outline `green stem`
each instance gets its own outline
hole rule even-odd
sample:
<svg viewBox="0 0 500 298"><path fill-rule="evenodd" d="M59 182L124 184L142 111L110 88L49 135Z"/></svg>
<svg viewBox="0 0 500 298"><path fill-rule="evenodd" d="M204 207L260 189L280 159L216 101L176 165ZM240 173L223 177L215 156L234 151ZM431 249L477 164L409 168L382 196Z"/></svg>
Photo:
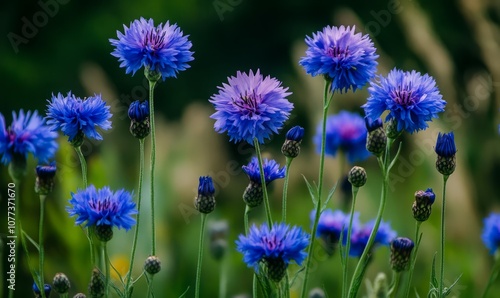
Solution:
<svg viewBox="0 0 500 298"><path fill-rule="evenodd" d="M253 298L257 298L258 296L258 289L257 274L255 273L253 274L252 289L252 296Z"/></svg>
<svg viewBox="0 0 500 298"><path fill-rule="evenodd" d="M201 274L202 260L203 252L204 234L206 219L207 218L207 214L202 213L201 216L201 226L200 233L199 246L199 250L197 268L196 281L195 294L195 298L199 298L200 296L200 288Z"/></svg>
<svg viewBox="0 0 500 298"><path fill-rule="evenodd" d="M355 207L357 195L359 190L359 187L352 186L352 198L350 214L349 224L346 242L346 248L342 256L340 257L344 259L343 264L343 276L342 293L342 297L346 297L347 293L348 273L348 266L350 247L351 243L351 239L353 220ZM341 239L342 244L343 239Z"/></svg>
<svg viewBox="0 0 500 298"><path fill-rule="evenodd" d="M499 274L500 270L500 252L498 251L497 251L495 264L492 269L488 282L484 291L481 297L484 298L486 298L490 288L493 284L497 278Z"/></svg>
<svg viewBox="0 0 500 298"><path fill-rule="evenodd" d="M379 158L379 164L381 165L381 169L383 177L383 182L381 194L381 199L379 204L379 208L377 214L374 225L371 232L366 246L359 260L357 265L352 279L350 284L348 297L352 298L356 297L363 278L364 273L368 262L368 258L373 246L386 205L388 185L388 181L390 168L389 163L389 151L392 144L394 140L388 137L384 155L384 159ZM397 155L394 157L397 158Z"/></svg>
<svg viewBox="0 0 500 298"><path fill-rule="evenodd" d="M87 188L88 186L87 173L87 166L85 158L81 150L81 148L79 145L78 147L74 147L77 154L79 158L81 166L82 177L84 188Z"/></svg>
<svg viewBox="0 0 500 298"><path fill-rule="evenodd" d="M42 286L41 291L42 298L45 298L45 294L43 290L44 286L44 241L43 236L44 216L45 202L46 196L44 195L40 195L40 208L39 229L39 244L38 242L39 248L39 278L41 286Z"/></svg>
<svg viewBox="0 0 500 298"><path fill-rule="evenodd" d="M419 247L422 235L420 233L420 227L422 222L418 221L416 221L416 227L415 238L416 244L415 242L415 247L412 252L411 257L410 267L408 280L405 291L405 295L404 297L408 298L411 286L412 278L417 257Z"/></svg>
<svg viewBox="0 0 500 298"><path fill-rule="evenodd" d="M394 297L396 295L398 288L401 275L401 274L402 273L393 271L393 282L390 284L392 285L388 292L388 296L390 297Z"/></svg>
<svg viewBox="0 0 500 298"><path fill-rule="evenodd" d="M287 157L286 158L286 171L283 189L282 206L282 222L285 223L286 221L287 199L287 197L288 187L289 177L290 167L293 160L293 158Z"/></svg>
<svg viewBox="0 0 500 298"><path fill-rule="evenodd" d="M154 89L156 82L149 80L149 104L150 116L151 142L150 170L150 182L151 204L151 213L152 235L152 242L151 255L155 256L156 250L156 240L155 217L155 201L154 196L155 190L154 186L155 174L156 144L155 133L154 108Z"/></svg>
<svg viewBox="0 0 500 298"><path fill-rule="evenodd" d="M301 293L302 298L306 297L307 287L308 280L310 267L314 246L316 235L317 228L321 211L321 198L323 185L324 167L325 154L326 142L326 123L328 112L329 105L330 105L333 94L328 98L330 83L328 80L325 80L323 102L322 125L322 136L321 147L320 162L318 178L318 187L314 221L312 231L310 243L308 247L308 251L306 263L304 280Z"/></svg>
<svg viewBox="0 0 500 298"><path fill-rule="evenodd" d="M252 209L252 208L247 205L246 205L244 217L244 222L245 234L248 234L249 232L249 227L248 218L249 214Z"/></svg>
<svg viewBox="0 0 500 298"><path fill-rule="evenodd" d="M257 139L258 138L254 138L254 145L259 164L259 168L261 180L261 185L262 187L264 200L266 216L269 228L273 227L272 226L272 217L271 215L269 199L267 191L267 187L265 179L265 175L264 171L262 158L259 143Z"/></svg>
<svg viewBox="0 0 500 298"><path fill-rule="evenodd" d="M136 250L139 230L141 209L142 187L143 182L144 168L144 139L139 139L140 151L140 159L139 176L138 191L137 214L136 219L137 223L135 227L133 243L131 254L129 267L129 271L127 277L126 285L125 287L126 297L131 297L130 285Z"/></svg>
<svg viewBox="0 0 500 298"><path fill-rule="evenodd" d="M224 298L226 297L227 285L227 280L226 259L228 258L224 257L223 256L220 267L220 273L219 292L219 298Z"/></svg>
<svg viewBox="0 0 500 298"><path fill-rule="evenodd" d="M101 242L101 247L103 255L105 272L105 297L108 298L109 296L109 292L110 272L110 262L107 247L107 242Z"/></svg>
<svg viewBox="0 0 500 298"><path fill-rule="evenodd" d="M445 248L445 208L446 190L446 186L449 175L443 175L443 185L442 200L441 221L441 250L440 271L439 296L439 297L443 297L444 281L444 270Z"/></svg>

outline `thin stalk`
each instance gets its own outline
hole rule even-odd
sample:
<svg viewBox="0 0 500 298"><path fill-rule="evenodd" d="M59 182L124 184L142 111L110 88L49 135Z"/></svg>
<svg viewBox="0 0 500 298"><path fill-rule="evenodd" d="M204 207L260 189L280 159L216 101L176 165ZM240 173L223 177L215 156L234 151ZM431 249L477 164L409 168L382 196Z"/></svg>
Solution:
<svg viewBox="0 0 500 298"><path fill-rule="evenodd" d="M45 200L46 196L44 195L40 195L40 208L39 229L39 243L38 241L39 249L39 277L40 283L42 287L40 292L41 292L42 298L45 298L45 294L43 289L44 287L44 241L43 236L44 216L44 212Z"/></svg>
<svg viewBox="0 0 500 298"><path fill-rule="evenodd" d="M422 222L418 221L416 221L416 227L415 238L416 244L415 242L415 247L412 252L411 256L411 260L408 280L405 291L405 295L404 297L408 298L411 286L412 278L417 257L419 247L422 235L420 233L420 227Z"/></svg>
<svg viewBox="0 0 500 298"><path fill-rule="evenodd" d="M130 297L130 285L136 250L139 230L141 209L142 187L143 182L144 168L144 139L139 139L140 151L140 161L139 174L138 193L138 197L137 208L138 212L136 218L137 223L135 227L133 243L130 260L129 269L125 289L126 293L126 297Z"/></svg>
<svg viewBox="0 0 500 298"><path fill-rule="evenodd" d="M105 297L108 298L109 296L109 292L110 272L110 262L107 247L107 242L102 242L101 244L102 250L104 257L105 277Z"/></svg>
<svg viewBox="0 0 500 298"><path fill-rule="evenodd" d="M222 261L221 259L220 272L219 291L219 298L224 298L226 297L227 287L227 265L226 267L227 262L226 261L227 257L223 257Z"/></svg>
<svg viewBox="0 0 500 298"><path fill-rule="evenodd" d="M78 147L74 147L77 154L79 158L81 166L82 177L84 188L87 188L88 186L87 173L87 166L85 158L81 150L81 148L79 145Z"/></svg>
<svg viewBox="0 0 500 298"><path fill-rule="evenodd" d="M494 266L492 269L488 282L484 291L481 297L484 298L486 298L490 288L494 283L498 276L500 271L500 254L497 250L496 259L496 261Z"/></svg>
<svg viewBox="0 0 500 298"><path fill-rule="evenodd" d="M304 280L300 297L304 298L306 296L308 279L309 275L310 265L312 257L316 235L317 228L321 211L321 199L323 184L324 169L324 165L326 142L326 121L328 113L328 110L332 97L328 98L330 83L325 79L323 102L322 127L322 136L321 147L320 162L318 178L318 188L315 214L311 237L310 243L308 249L305 272Z"/></svg>
<svg viewBox="0 0 500 298"><path fill-rule="evenodd" d="M401 274L402 273L393 271L393 282L391 283L391 287L388 293L389 297L395 297L397 292L400 280Z"/></svg>
<svg viewBox="0 0 500 298"><path fill-rule="evenodd" d="M201 274L202 260L203 252L204 234L205 226L207 215L207 214L202 213L201 216L201 226L200 231L199 248L198 261L197 268L196 281L195 294L195 298L199 298L200 296L200 288Z"/></svg>
<svg viewBox="0 0 500 298"><path fill-rule="evenodd" d="M439 297L443 297L444 279L444 270L445 248L445 208L446 190L446 186L449 175L443 175L443 185L442 200L441 221L441 250L440 271L439 296Z"/></svg>
<svg viewBox="0 0 500 298"><path fill-rule="evenodd" d="M258 296L258 289L257 274L255 273L253 274L252 291L252 296L253 298L257 298Z"/></svg>
<svg viewBox="0 0 500 298"><path fill-rule="evenodd" d="M343 276L342 293L342 297L346 297L347 293L348 275L348 268L349 254L351 242L352 227L356 200L359 189L359 187L352 186L352 198L350 215L349 224L346 242L346 248L340 258L344 258L343 265ZM340 239L341 243L342 243L343 239Z"/></svg>
<svg viewBox="0 0 500 298"><path fill-rule="evenodd" d="M368 256L372 248L375 241L376 235L385 209L387 197L388 184L389 172L390 168L389 164L389 150L393 143L393 139L388 138L387 141L385 153L383 159L379 158L379 164L381 165L381 169L383 177L383 182L379 207L373 228L371 232L366 246L359 260L357 265L352 279L350 284L349 293L348 297L352 298L356 297L366 268L362 268L367 266Z"/></svg>
<svg viewBox="0 0 500 298"><path fill-rule="evenodd" d="M267 187L265 179L265 175L264 171L262 158L259 143L257 139L258 138L254 138L254 145L259 164L260 175L261 179L261 184L263 192L263 193L267 222L270 229L272 226L272 215L271 215L269 199L267 191Z"/></svg>
<svg viewBox="0 0 500 298"><path fill-rule="evenodd" d="M246 205L244 217L244 222L245 234L247 234L249 233L249 229L248 216L250 212L253 209L247 205Z"/></svg>
<svg viewBox="0 0 500 298"><path fill-rule="evenodd" d="M151 255L155 256L156 248L156 239L155 216L155 201L154 197L155 189L154 187L155 175L156 145L155 131L154 110L154 89L156 82L149 80L149 104L150 116L151 142L150 168L150 182L151 204L151 225L152 230L151 251Z"/></svg>
<svg viewBox="0 0 500 298"><path fill-rule="evenodd" d="M287 157L286 158L286 170L284 184L283 188L282 207L282 222L285 223L286 221L287 199L287 197L288 187L289 177L290 167L293 160L293 158Z"/></svg>

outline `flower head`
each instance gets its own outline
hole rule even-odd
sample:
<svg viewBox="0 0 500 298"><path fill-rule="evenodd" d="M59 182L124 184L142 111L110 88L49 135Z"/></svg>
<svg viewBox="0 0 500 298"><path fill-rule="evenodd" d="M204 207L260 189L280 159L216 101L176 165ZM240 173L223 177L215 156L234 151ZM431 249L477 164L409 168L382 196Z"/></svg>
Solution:
<svg viewBox="0 0 500 298"><path fill-rule="evenodd" d="M72 199L68 201L73 205L66 208L70 216L77 216L76 223L78 225L85 223L85 226L113 226L129 230L137 221L131 216L137 213L136 205L133 201L131 193L122 189L115 192L111 191L109 187L104 187L101 189L96 189L94 185L91 185L85 189L77 191L77 193L72 193Z"/></svg>
<svg viewBox="0 0 500 298"><path fill-rule="evenodd" d="M326 129L326 142L325 153L334 157L339 149L346 153L347 158L350 163L358 162L364 160L370 156L370 154L366 149L367 130L363 118L358 114L345 111L341 111L338 115L332 115L327 118ZM316 146L318 153L321 149L322 127L323 125L319 124L313 140Z"/></svg>
<svg viewBox="0 0 500 298"><path fill-rule="evenodd" d="M82 99L75 97L70 91L66 97L59 93L53 96L48 106L47 115L48 120L47 124L51 125L52 130L61 130L68 138L69 142L74 142L81 144L83 140L83 136L93 139L102 140L102 136L97 132L96 128L107 130L111 128L111 122L108 120L111 118L110 107L102 100L101 95L95 95L82 100Z"/></svg>
<svg viewBox="0 0 500 298"><path fill-rule="evenodd" d="M127 73L135 74L140 68L144 67L148 70L160 73L163 80L169 77L176 77L177 73L185 70L190 67L187 63L193 60L193 52L190 51L192 44L188 39L188 35L184 36L180 28L175 24L171 25L168 21L165 24L161 23L155 27L153 19L146 20L142 17L138 20L131 22L129 27L124 26L124 34L117 30L117 35L118 39L108 39L115 48L111 55L118 58L121 63L119 67L125 67Z"/></svg>
<svg viewBox="0 0 500 298"><path fill-rule="evenodd" d="M368 242L369 238L374 226L375 221L372 220L356 231L354 231L351 237L351 247L349 255L353 257L360 257L362 254ZM395 231L393 231L389 223L381 221L375 237L374 245L381 245L388 246L391 242L397 235Z"/></svg>
<svg viewBox="0 0 500 298"><path fill-rule="evenodd" d="M263 261L269 264L275 264L277 260L283 263L286 268L290 262L294 261L300 265L307 255L304 249L308 246L309 235L298 227L291 227L283 223L279 224L275 223L270 229L266 223L259 227L253 225L250 229L248 236L240 235L236 243L238 251L242 253L244 257L244 261L249 267L253 267L256 272L258 272L259 266L259 262Z"/></svg>
<svg viewBox="0 0 500 298"><path fill-rule="evenodd" d="M148 118L150 114L149 108L149 104L147 100L143 101L136 100L130 104L128 111L128 115L130 119L139 122L141 122Z"/></svg>
<svg viewBox="0 0 500 298"><path fill-rule="evenodd" d="M452 157L456 154L457 150L455 144L454 137L454 133L452 132L448 132L450 133L439 133L437 139L435 150L438 156L447 157Z"/></svg>
<svg viewBox="0 0 500 298"><path fill-rule="evenodd" d="M263 164L264 174L266 185L275 180L280 179L285 177L286 166L280 168L280 165L273 159L269 160L264 157ZM257 157L253 157L248 165L241 166L243 170L247 175L251 181L260 185L261 183L260 169L258 159Z"/></svg>
<svg viewBox="0 0 500 298"><path fill-rule="evenodd" d="M491 254L495 254L500 246L500 213L491 213L488 217L484 219L484 226L483 231L481 237L485 245L489 250Z"/></svg>
<svg viewBox="0 0 500 298"><path fill-rule="evenodd" d="M306 52L306 56L301 59L299 63L303 66L307 73L313 76L319 75L323 75L329 80L331 80L331 90L342 92L352 88L353 91L364 86L375 74L377 65L376 59L379 57L375 52L374 44L370 39L368 35L363 35L360 33L355 33L355 26L351 27L334 27L327 26L322 30L312 35L312 37L307 36L305 41L308 46Z"/></svg>
<svg viewBox="0 0 500 298"><path fill-rule="evenodd" d="M342 235L342 243L345 244L347 239L350 216L345 214L340 210L331 211L331 209L327 209L322 212L318 222L317 231L316 235L322 240L326 251L329 255L333 254L337 245L340 241L341 233ZM355 212L353 219L352 234L360 228L359 213ZM311 223L314 223L315 211L313 210L310 215Z"/></svg>
<svg viewBox="0 0 500 298"><path fill-rule="evenodd" d="M244 141L252 145L255 138L261 143L282 128L284 121L288 119L293 106L286 98L292 92L286 92L289 88L283 88L278 80L269 76L264 77L260 74L260 70L256 70L255 75L252 70L248 74L238 71L236 77L228 77L228 84L223 83L223 87L218 87L219 93L213 95L209 101L214 105L216 112L210 116L216 120L214 127L216 132L222 133L227 131L231 141L237 142Z"/></svg>
<svg viewBox="0 0 500 298"><path fill-rule="evenodd" d="M378 76L377 82L372 82L368 90L370 94L366 104L362 106L364 108L366 116L373 120L379 117L386 110L390 111L385 120L386 122L394 118L397 123L397 130L400 131L404 130L410 133L416 132L420 130L424 130L429 126L426 122L436 118L438 113L443 112L446 104L436 85L435 80L427 74L422 76L419 72L413 71L410 72L394 69L389 72L388 77Z"/></svg>
<svg viewBox="0 0 500 298"><path fill-rule="evenodd" d="M211 176L202 176L199 178L198 195L195 200L195 206L197 210L201 212L206 214L211 212L214 210L216 203L214 193L215 195L215 190Z"/></svg>
<svg viewBox="0 0 500 298"><path fill-rule="evenodd" d="M54 157L56 151L58 147L56 140L57 134L50 131L50 128L46 125L44 120L39 116L37 111L24 113L22 109L18 114L12 113L13 119L12 124L7 128L4 117L0 112L0 149L1 161L4 165L8 165L16 155L26 159L29 152L41 162L45 162Z"/></svg>

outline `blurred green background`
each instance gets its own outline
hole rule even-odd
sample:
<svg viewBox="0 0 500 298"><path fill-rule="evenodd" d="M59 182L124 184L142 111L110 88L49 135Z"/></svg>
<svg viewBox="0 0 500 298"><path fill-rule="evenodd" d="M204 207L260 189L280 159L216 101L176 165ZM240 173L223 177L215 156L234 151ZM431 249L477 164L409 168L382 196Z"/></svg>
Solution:
<svg viewBox="0 0 500 298"><path fill-rule="evenodd" d="M229 249L225 263L228 279L227 297L250 292L252 272L234 249L234 241L243 230L244 205L240 197L248 181L240 169L252 156L252 148L244 144L229 144L227 135L218 135L213 131L212 108L207 100L227 78L240 70L258 69L278 79L294 93L289 98L296 106L284 130L300 124L307 129L302 152L292 166L288 217L291 223L309 229L309 210L313 209L301 175L316 180L318 159L311 141L320 114L322 79L307 77L297 63L305 50L304 38L328 25L355 25L374 40L379 56L379 73L385 74L393 67L426 72L434 76L448 105L441 118L431 123L429 129L414 135L403 134L403 152L393 171L393 182L385 215L399 235L414 238L414 221L410 213L414 191L432 187L438 196L431 219L422 225L424 235L413 280L421 297L427 293L432 256L439 248L439 219L442 185L440 176L434 168L435 157L433 148L438 131L455 131L458 150L457 169L448 181L446 280L450 283L462 273L461 279L451 294L456 297L475 297L484 287L493 261L480 239L483 218L491 211L499 211L500 140L498 134L500 95L500 6L499 0L411 1L300 1L227 0L205 1L54 1L36 1L4 1L0 6L0 68L1 80L0 111L10 124L12 110L38 110L43 114L52 93L71 91L81 97L100 92L112 107L113 130L103 133L104 142L85 142L82 148L89 164L89 181L99 187L124 188L131 191L137 188L138 143L128 132L127 106L132 100L147 98L147 84L141 72L132 77L120 68L108 39L117 37L115 32L139 17L153 18L156 24L169 20L179 25L192 42L195 59L188 70L158 85L155 98L157 118L157 178L158 252L164 270L154 279L158 297L177 297L190 287L187 297L193 297L200 218L192 206L199 175L213 175L217 190L217 208L208 220L225 219L230 223ZM83 233L64 210L71 193L81 186L79 163L74 152L61 136L56 189L47 201L46 252L46 281L57 272L66 272L72 283L71 295L86 290L90 269L87 243ZM318 245L309 285L325 288L332 298L339 295L341 280L339 255L328 259ZM359 192L358 203L362 221L375 217L380 191L380 174L374 157L360 164L368 171L368 184ZM33 190L35 161L30 159L30 169L19 196L24 227L30 235L36 235L39 203ZM202 291L204 298L217 296L221 264L210 257L206 249L202 275ZM132 234L118 231L110 244L112 260L117 267L126 266ZM332 113L345 109L359 112L367 96L366 89L335 96ZM143 222L134 276L140 274L143 260L148 256L149 223L147 213ZM25 258L21 257L18 269L16 297L29 297L31 284ZM378 249L366 277L373 280L377 272L384 271L390 276L388 248ZM329 157L325 184L330 187L347 173L349 166ZM263 147L267 155L285 163L279 151L284 135L275 137ZM279 217L282 181L276 181L272 193L273 215ZM343 208L349 195L348 187L338 190L330 204L331 208ZM6 167L1 167L1 209L5 211L8 177ZM261 208L251 213L250 222L264 222ZM135 290L138 297L144 297L145 283L142 279ZM6 214L0 214L0 232L5 236ZM7 266L4 254L2 273ZM491 293L500 290L498 283Z"/></svg>

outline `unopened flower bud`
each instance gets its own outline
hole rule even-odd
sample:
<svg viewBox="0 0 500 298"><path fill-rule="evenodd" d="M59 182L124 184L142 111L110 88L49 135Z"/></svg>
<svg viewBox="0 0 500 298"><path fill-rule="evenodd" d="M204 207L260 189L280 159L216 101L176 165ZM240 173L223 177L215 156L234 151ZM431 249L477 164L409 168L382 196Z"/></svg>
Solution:
<svg viewBox="0 0 500 298"><path fill-rule="evenodd" d="M382 120L379 118L372 122L368 117L365 117L365 122L368 133L367 138L366 149L373 154L378 157L382 155L385 150L387 142L387 137L383 127Z"/></svg>
<svg viewBox="0 0 500 298"><path fill-rule="evenodd" d="M70 288L70 282L67 276L63 273L58 273L54 276L53 281L53 287L55 291L59 294L63 294L68 293L68 291Z"/></svg>
<svg viewBox="0 0 500 298"><path fill-rule="evenodd" d="M366 184L367 176L365 169L361 167L357 166L355 166L349 171L348 175L348 179L352 186L357 187L361 187Z"/></svg>
<svg viewBox="0 0 500 298"><path fill-rule="evenodd" d="M441 174L447 176L451 175L454 171L456 166L456 159L455 155L457 151L455 144L454 137L454 132L440 134L439 132L436 144L435 151L437 154L436 168Z"/></svg>
<svg viewBox="0 0 500 298"><path fill-rule="evenodd" d="M154 256L149 256L146 260L144 264L144 270L148 273L152 275L157 274L161 269L161 263L158 257Z"/></svg>
<svg viewBox="0 0 500 298"><path fill-rule="evenodd" d="M201 176L199 179L198 195L195 199L195 206L198 211L205 214L211 213L214 209L216 204L214 193L215 195L215 190L211 176Z"/></svg>
<svg viewBox="0 0 500 298"><path fill-rule="evenodd" d="M295 126L288 131L286 135L286 139L281 149L282 154L286 156L287 157L294 158L298 156L300 152L300 145L302 141L304 134L304 128L303 128L299 126Z"/></svg>
<svg viewBox="0 0 500 298"><path fill-rule="evenodd" d="M48 195L53 190L54 182L54 178L56 171L56 167L54 161L49 165L42 166L40 165L36 166L36 171L35 192L41 195Z"/></svg>
<svg viewBox="0 0 500 298"><path fill-rule="evenodd" d="M432 210L432 205L435 200L435 195L430 187L425 191L420 190L415 193L415 200L412 206L413 217L418 221L422 222L427 220L431 214Z"/></svg>
<svg viewBox="0 0 500 298"><path fill-rule="evenodd" d="M402 237L396 237L391 243L391 266L394 271L399 272L407 270L410 260L411 253L414 247L414 243L411 239Z"/></svg>

